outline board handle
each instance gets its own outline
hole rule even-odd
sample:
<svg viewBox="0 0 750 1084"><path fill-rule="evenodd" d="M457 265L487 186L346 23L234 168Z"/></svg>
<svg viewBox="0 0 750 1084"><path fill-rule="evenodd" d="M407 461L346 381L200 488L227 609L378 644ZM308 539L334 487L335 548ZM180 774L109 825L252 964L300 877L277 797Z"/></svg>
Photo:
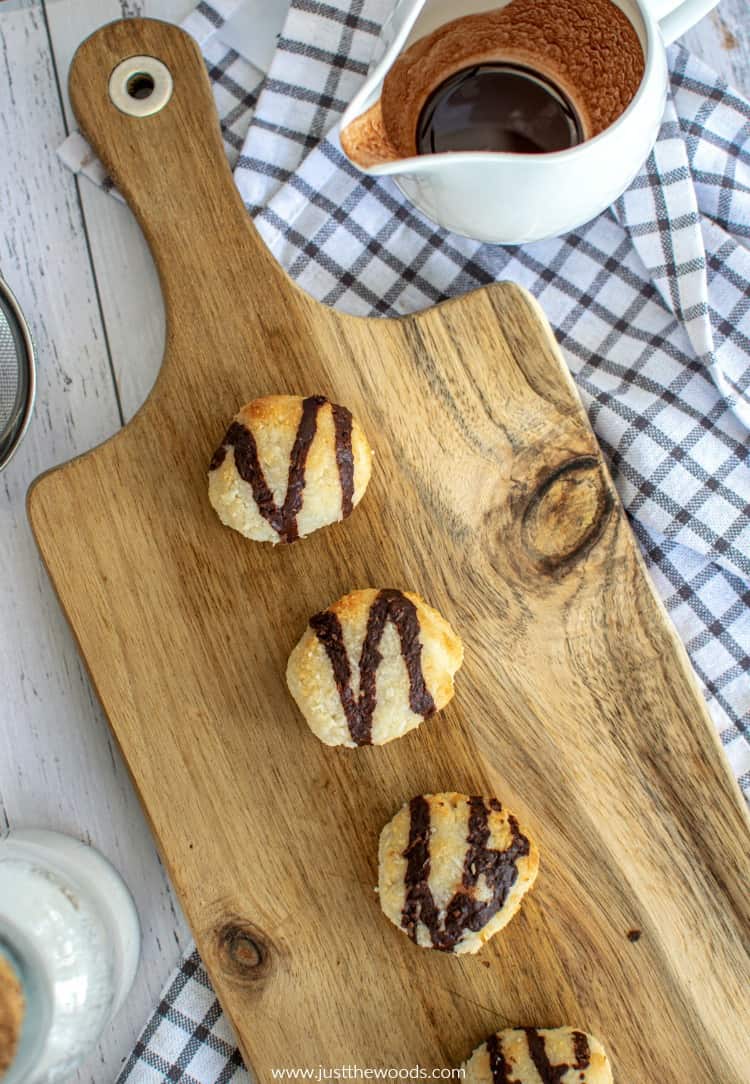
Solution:
<svg viewBox="0 0 750 1084"><path fill-rule="evenodd" d="M236 189L226 157L206 66L195 41L178 27L155 19L132 18L107 24L82 43L72 62L69 85L72 106L82 131L139 220L160 272L168 312L173 291L194 293L198 305L206 274L231 290L241 263L243 284L254 279L266 289L276 276L286 279L256 231ZM248 276L248 261L256 265L257 276Z"/></svg>

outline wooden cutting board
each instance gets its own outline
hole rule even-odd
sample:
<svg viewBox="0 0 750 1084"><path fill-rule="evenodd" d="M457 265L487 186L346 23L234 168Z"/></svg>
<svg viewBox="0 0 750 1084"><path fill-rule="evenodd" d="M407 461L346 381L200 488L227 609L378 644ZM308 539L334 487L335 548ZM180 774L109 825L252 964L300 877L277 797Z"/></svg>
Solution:
<svg viewBox="0 0 750 1084"><path fill-rule="evenodd" d="M454 1065L499 1026L574 1024L599 1034L611 1051L619 1084L747 1084L750 1067L748 820L684 653L652 588L563 360L538 307L522 289L504 283L402 320L354 319L327 310L296 289L267 252L232 185L202 60L190 38L164 23L135 19L104 27L81 47L71 73L71 95L81 125L139 218L159 268L169 319L164 367L147 405L115 439L37 481L28 505L36 537L148 814L220 998L261 1082L277 1067ZM415 589L444 613L464 637L467 656L450 709L384 749L330 750L312 736L284 687L285 660L311 614L351 589L372 585ZM411 795L445 789L500 796L536 833L543 853L540 877L519 918L477 958L457 958L417 948L381 915L375 893L377 840L382 825ZM253 544L221 526L207 501L207 463L234 412L245 400L273 392L323 393L358 414L376 450L376 471L365 499L349 520L286 549ZM160 113L139 120L117 111L107 93L115 64L137 53L162 59L175 77L172 99Z"/></svg>

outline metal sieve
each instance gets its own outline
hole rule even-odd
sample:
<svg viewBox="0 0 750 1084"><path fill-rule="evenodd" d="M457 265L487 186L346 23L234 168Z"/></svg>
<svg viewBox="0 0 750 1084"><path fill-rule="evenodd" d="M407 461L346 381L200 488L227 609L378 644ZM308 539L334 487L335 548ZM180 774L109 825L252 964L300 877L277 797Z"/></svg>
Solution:
<svg viewBox="0 0 750 1084"><path fill-rule="evenodd" d="M8 464L27 428L32 412L35 390L35 374L34 351L28 327L14 296L0 277L0 471Z"/></svg>

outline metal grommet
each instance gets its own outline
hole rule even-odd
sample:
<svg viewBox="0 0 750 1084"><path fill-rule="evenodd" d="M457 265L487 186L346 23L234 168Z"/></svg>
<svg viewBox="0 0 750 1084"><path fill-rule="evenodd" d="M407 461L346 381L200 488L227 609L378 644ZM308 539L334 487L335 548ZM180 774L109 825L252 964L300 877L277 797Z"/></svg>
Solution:
<svg viewBox="0 0 750 1084"><path fill-rule="evenodd" d="M134 56L123 61L113 70L109 83L109 94L114 105L125 114L135 117L145 117L158 113L170 100L173 89L173 81L169 69L157 58L145 56Z"/></svg>

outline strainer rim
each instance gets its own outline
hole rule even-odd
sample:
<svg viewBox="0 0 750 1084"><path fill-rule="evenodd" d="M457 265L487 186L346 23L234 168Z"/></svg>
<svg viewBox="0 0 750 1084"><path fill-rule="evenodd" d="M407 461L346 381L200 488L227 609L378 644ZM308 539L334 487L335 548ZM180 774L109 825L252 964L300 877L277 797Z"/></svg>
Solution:
<svg viewBox="0 0 750 1084"><path fill-rule="evenodd" d="M10 311L21 337L24 349L26 366L27 392L23 412L14 429L11 429L9 442L4 451L0 453L0 472L6 468L15 454L29 426L33 412L36 394L36 370L34 345L27 322L13 292L5 280L0 275L0 295Z"/></svg>

